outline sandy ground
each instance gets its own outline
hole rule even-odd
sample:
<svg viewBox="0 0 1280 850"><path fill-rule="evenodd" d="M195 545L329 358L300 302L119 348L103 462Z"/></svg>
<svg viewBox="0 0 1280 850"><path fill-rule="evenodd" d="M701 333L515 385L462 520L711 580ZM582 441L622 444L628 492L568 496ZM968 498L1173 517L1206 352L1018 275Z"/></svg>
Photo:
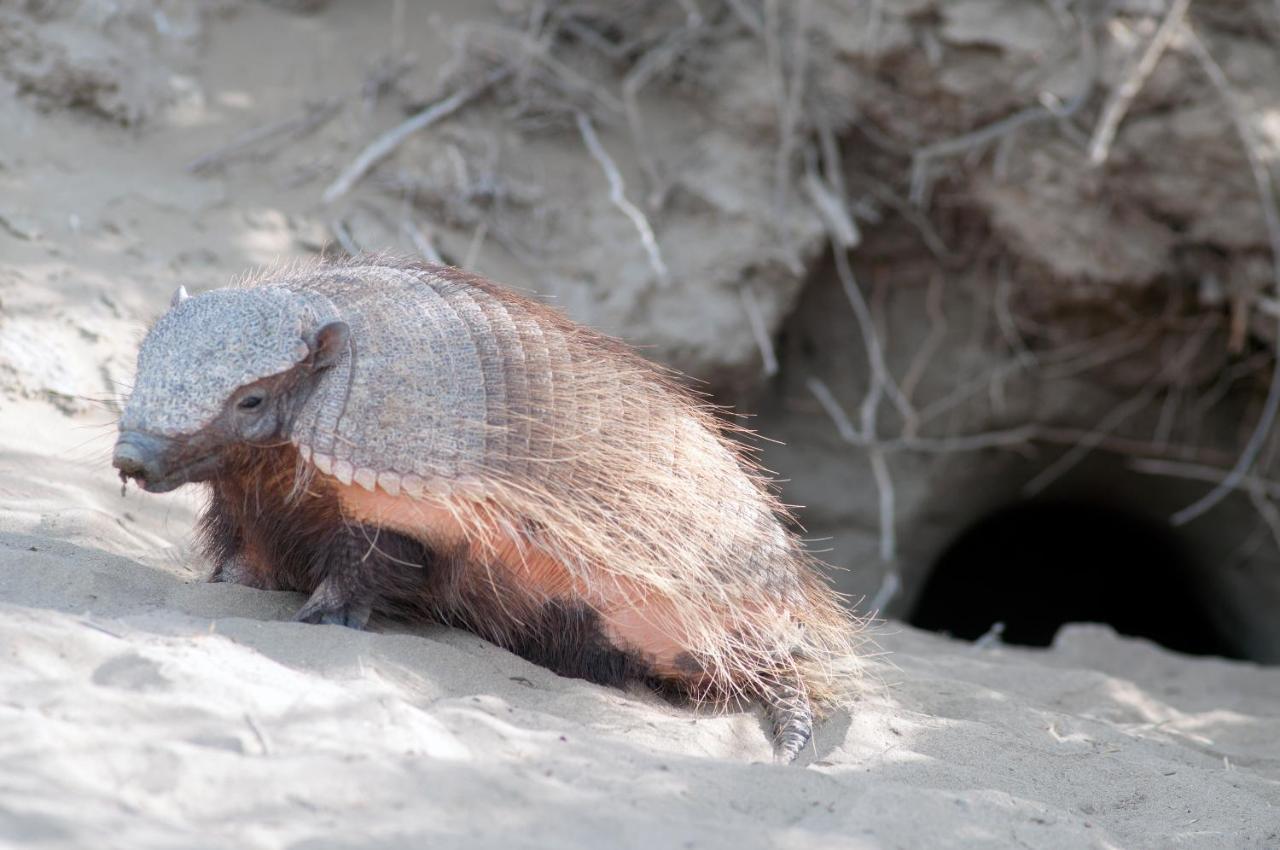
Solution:
<svg viewBox="0 0 1280 850"><path fill-rule="evenodd" d="M372 634L287 622L300 598L202 582L207 567L189 548L196 494L122 496L108 464L112 422L99 403L127 384L135 342L177 283L206 288L249 266L297 253L316 228L315 185L300 189L243 166L211 179L187 174L183 165L269 116L297 107L297 80L347 86L365 70L346 53L297 64L331 35L310 18L291 19L293 56L246 67L245 56L266 52L261 10L217 23L199 83L203 96L141 133L69 111L40 112L28 99L0 96L0 706L0 845L29 847L351 848L364 847L1271 847L1280 846L1280 672L1247 664L1180 658L1097 627L1069 628L1051 652L981 649L889 625L878 640L890 654L870 662L873 681L855 710L826 720L799 766L773 766L760 715L697 716L641 691L621 692L557 677L463 633L379 625ZM368 135L353 117L328 131L355 146ZM386 39L385 25L352 21L351 38Z"/></svg>
<svg viewBox="0 0 1280 850"><path fill-rule="evenodd" d="M798 766L773 766L758 714L698 717L636 690L626 693L559 678L464 633L435 629L365 633L286 622L299 597L202 583L180 542L191 514L157 498L121 500L105 472L89 477L82 466L5 449L0 506L0 841L35 847L815 847L1275 847L1280 841L1280 676L1248 665L1177 657L1096 627L1072 627L1051 652L982 649L904 630L881 637L891 656L872 664L880 680L852 712L829 718ZM22 471L41 468L39 483Z"/></svg>

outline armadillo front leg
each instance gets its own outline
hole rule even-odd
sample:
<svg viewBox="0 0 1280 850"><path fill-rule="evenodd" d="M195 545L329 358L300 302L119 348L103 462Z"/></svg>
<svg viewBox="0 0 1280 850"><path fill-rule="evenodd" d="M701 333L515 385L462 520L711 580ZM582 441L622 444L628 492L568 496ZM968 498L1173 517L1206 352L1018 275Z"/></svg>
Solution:
<svg viewBox="0 0 1280 850"><path fill-rule="evenodd" d="M442 594L438 585L445 580L442 564L419 541L388 529L365 525L348 518L341 522L340 529L314 551L311 572L318 580L309 600L295 616L295 620L316 624L336 624L358 629L364 628L374 609L397 616L439 610L435 602Z"/></svg>
<svg viewBox="0 0 1280 850"><path fill-rule="evenodd" d="M366 626L372 612L371 599L360 574L363 569L377 569L378 563L369 563L369 545L361 546L354 529L348 528L338 533L327 548L315 554L318 562L313 563L313 572L322 577L308 600L294 617L296 621L314 624L342 625L359 630Z"/></svg>
<svg viewBox="0 0 1280 850"><path fill-rule="evenodd" d="M313 624L340 625L359 630L363 630L372 614L372 606L348 597L338 581L325 580L312 594L308 601L295 616L295 621Z"/></svg>
<svg viewBox="0 0 1280 850"><path fill-rule="evenodd" d="M271 590L276 588L253 568L242 555L236 554L218 562L208 580L213 583L225 583L238 584L259 589Z"/></svg>
<svg viewBox="0 0 1280 850"><path fill-rule="evenodd" d="M199 534L204 544L205 551L210 555L214 563L214 568L208 580L214 583L232 583L265 590L276 590L281 589L270 572L257 569L245 553L246 531L225 495L215 488L210 501L200 519Z"/></svg>

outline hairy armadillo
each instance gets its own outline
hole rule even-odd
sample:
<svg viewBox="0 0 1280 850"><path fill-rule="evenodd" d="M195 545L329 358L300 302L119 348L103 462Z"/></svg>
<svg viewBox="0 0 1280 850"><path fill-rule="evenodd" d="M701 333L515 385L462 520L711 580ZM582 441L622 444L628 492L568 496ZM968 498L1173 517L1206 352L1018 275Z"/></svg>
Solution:
<svg viewBox="0 0 1280 850"><path fill-rule="evenodd" d="M814 710L842 697L859 625L819 575L757 469L706 404L661 369L616 342L489 281L456 269L378 258L283 269L190 298L181 290L141 344L136 381L121 418L113 465L148 492L164 492L189 482L209 482L211 498L200 527L217 579L311 594L297 619L362 627L372 611L459 625L558 673L611 684L642 678L703 703L760 698L773 724L777 757L791 760L809 740Z"/></svg>

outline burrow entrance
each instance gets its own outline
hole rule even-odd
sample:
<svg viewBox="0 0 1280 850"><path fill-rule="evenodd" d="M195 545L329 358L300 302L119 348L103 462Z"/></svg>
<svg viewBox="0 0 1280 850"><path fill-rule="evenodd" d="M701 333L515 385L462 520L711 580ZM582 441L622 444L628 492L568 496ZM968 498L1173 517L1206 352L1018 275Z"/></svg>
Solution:
<svg viewBox="0 0 1280 850"><path fill-rule="evenodd" d="M962 531L943 551L934 563L907 621L916 626L973 641L994 630L1005 643L1048 647L1061 627L1067 623L1090 622L1108 624L1121 634L1145 638L1182 653L1240 658L1247 654L1214 624L1212 592L1202 580L1209 565L1168 524L1122 507L1078 498L1017 502L988 513Z"/></svg>

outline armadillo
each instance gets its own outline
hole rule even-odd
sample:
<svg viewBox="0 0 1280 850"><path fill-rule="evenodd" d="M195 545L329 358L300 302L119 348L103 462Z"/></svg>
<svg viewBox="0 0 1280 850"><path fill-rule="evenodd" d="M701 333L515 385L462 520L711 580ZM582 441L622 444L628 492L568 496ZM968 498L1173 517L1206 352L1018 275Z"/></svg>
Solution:
<svg viewBox="0 0 1280 850"><path fill-rule="evenodd" d="M376 257L279 269L194 297L181 290L141 343L136 380L121 416L113 463L123 478L154 494L201 482L210 492L199 530L215 579L310 594L296 619L364 628L371 613L457 625L560 674L612 685L642 679L701 704L728 705L758 698L772 723L776 757L790 761L809 741L815 713L846 698L860 623L832 590L792 529L792 521L729 423L671 373L529 297L455 268Z"/></svg>

